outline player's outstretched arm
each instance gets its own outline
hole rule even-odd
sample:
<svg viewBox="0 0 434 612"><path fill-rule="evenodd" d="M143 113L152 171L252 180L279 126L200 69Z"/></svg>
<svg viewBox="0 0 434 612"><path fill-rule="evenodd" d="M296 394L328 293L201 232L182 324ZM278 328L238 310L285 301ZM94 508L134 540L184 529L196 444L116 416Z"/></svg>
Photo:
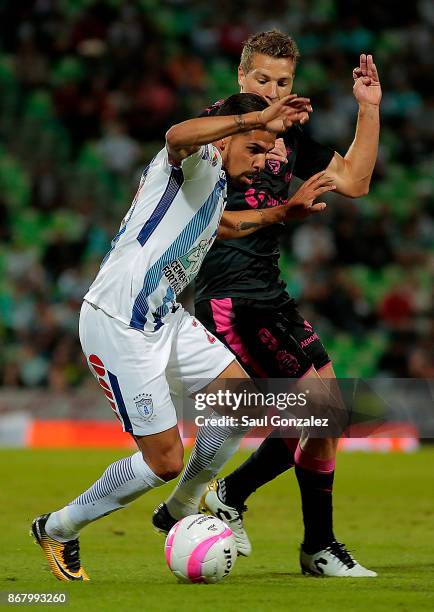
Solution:
<svg viewBox="0 0 434 612"><path fill-rule="evenodd" d="M171 161L176 164L181 162L185 158L199 150L200 146L211 143L234 134L255 129L264 129L277 133L287 130L295 122L303 120L306 115L305 107L309 105L309 100L304 98L295 98L299 104L294 106L294 95L289 95L261 111L256 111L240 115L218 116L194 118L172 126L166 134L166 145Z"/></svg>
<svg viewBox="0 0 434 612"><path fill-rule="evenodd" d="M268 209L262 209L224 212L219 226L217 238L224 240L243 237L253 233L267 226L288 221L292 219L302 219L325 210L326 206L325 202L314 202L318 197L327 192L335 189L335 185L326 175L325 170L308 178L286 204Z"/></svg>
<svg viewBox="0 0 434 612"><path fill-rule="evenodd" d="M225 240L244 237L257 231L267 226L283 222L285 218L287 206L283 205L268 209L257 209L237 211L225 211L222 216L218 230L217 239Z"/></svg>
<svg viewBox="0 0 434 612"><path fill-rule="evenodd" d="M328 175L336 185L336 189L339 193L351 197L359 197L368 194L371 179L377 157L380 126L379 108L382 94L381 87L376 67L372 55L361 54L360 59L360 64L353 72L354 83L353 92L359 106L358 118L355 137L345 156L335 154L326 170Z"/></svg>

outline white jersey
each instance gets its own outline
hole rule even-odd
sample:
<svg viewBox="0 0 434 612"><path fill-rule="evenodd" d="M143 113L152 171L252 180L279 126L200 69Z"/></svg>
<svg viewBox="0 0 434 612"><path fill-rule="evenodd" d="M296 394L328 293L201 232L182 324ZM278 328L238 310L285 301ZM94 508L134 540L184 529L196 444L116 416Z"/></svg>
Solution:
<svg viewBox="0 0 434 612"><path fill-rule="evenodd" d="M214 241L226 201L226 181L220 153L212 144L201 147L198 152L184 159L180 168L175 167L169 163L167 148L162 149L143 172L138 191L130 208L112 242L112 247L102 263L99 273L84 298L111 316L136 329L155 331L164 323L164 317L174 308L176 297L195 277L207 252Z"/></svg>

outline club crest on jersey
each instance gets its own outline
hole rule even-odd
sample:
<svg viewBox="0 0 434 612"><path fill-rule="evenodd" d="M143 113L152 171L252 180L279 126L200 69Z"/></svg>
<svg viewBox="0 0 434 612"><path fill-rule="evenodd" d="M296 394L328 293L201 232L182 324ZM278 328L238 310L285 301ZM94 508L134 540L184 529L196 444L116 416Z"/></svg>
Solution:
<svg viewBox="0 0 434 612"><path fill-rule="evenodd" d="M135 397L134 396L134 401L137 409L139 413L145 420L149 420L152 416L154 412L153 402L151 394L142 393Z"/></svg>
<svg viewBox="0 0 434 612"><path fill-rule="evenodd" d="M268 167L270 168L273 173L273 174L277 175L280 171L281 167L281 162L277 160L268 160L267 163Z"/></svg>

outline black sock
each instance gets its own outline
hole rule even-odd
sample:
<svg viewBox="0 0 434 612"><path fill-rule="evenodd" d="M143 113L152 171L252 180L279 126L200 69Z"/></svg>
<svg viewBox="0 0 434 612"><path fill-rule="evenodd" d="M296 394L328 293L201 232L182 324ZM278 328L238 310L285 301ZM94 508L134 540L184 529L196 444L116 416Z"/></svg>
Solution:
<svg viewBox="0 0 434 612"><path fill-rule="evenodd" d="M224 501L230 505L238 506L243 504L245 501L255 490L276 477L290 468L294 466L294 453L284 440L278 437L273 437L271 433L262 443L258 449L240 466L230 474L224 478L223 492L225 497ZM290 446L296 446L296 440L292 441Z"/></svg>
<svg viewBox="0 0 434 612"><path fill-rule="evenodd" d="M303 548L306 553L312 554L329 546L335 539L333 531L333 516L332 493L334 475L334 471L325 473L311 471L296 465L295 470L301 493L303 517L305 530Z"/></svg>

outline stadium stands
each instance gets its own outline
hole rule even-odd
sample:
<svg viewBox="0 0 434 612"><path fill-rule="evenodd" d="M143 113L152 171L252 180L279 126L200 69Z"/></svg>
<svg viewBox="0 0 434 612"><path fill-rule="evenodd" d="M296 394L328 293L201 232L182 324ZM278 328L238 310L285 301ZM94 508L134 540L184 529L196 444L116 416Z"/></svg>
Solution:
<svg viewBox="0 0 434 612"><path fill-rule="evenodd" d="M232 2L219 3L218 16L208 3L180 0L162 3L152 0L135 2L74 0L36 2L26 1L5 4L0 26L0 384L11 387L47 387L61 392L88 379L77 336L78 310L83 296L135 191L140 169L160 147L166 127L237 90L236 67L241 44L249 33L274 26L293 34L303 55L297 72L295 91L311 96L315 111L309 128L314 137L344 153L352 138L356 107L351 94L351 72L361 50L375 53L384 91L381 148L370 195L354 202L335 195L329 197L328 212L307 223L291 225L283 242L282 275L309 320L317 326L335 362L338 375L372 377L377 375L433 377L432 267L434 251L434 86L432 77L434 58L430 48L434 26L434 10L430 2L415 0L402 17L381 2L350 12L351 3L340 0L305 2L240 2L235 15Z"/></svg>

